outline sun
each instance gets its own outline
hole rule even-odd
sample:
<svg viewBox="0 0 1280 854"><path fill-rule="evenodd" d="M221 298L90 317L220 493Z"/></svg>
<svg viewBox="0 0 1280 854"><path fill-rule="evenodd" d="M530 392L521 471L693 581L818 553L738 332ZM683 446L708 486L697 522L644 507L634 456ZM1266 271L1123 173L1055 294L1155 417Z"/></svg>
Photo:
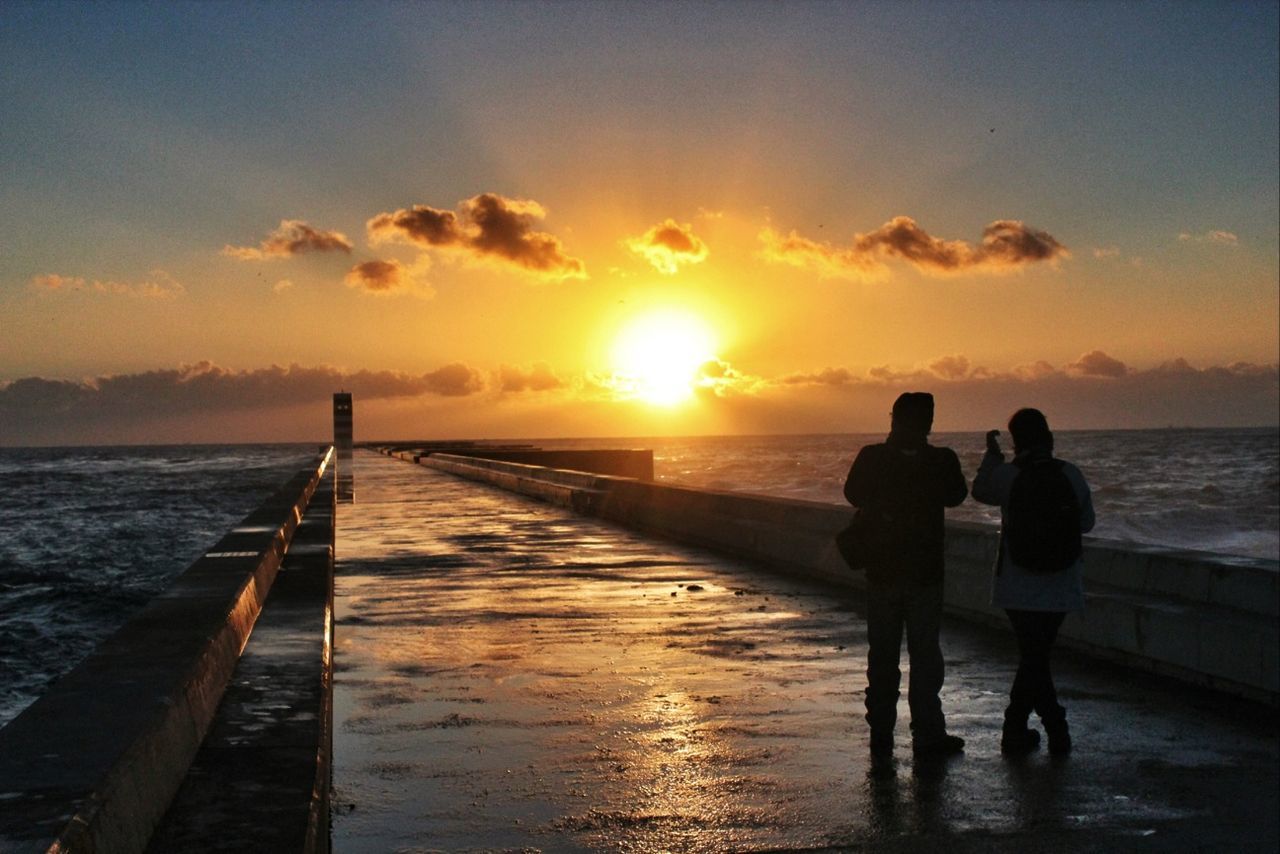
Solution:
<svg viewBox="0 0 1280 854"><path fill-rule="evenodd" d="M658 406L674 406L692 397L702 366L715 358L715 339L707 325L694 315L683 311L669 310L651 313L632 320L620 333L614 343L612 354L615 379L619 392Z"/></svg>

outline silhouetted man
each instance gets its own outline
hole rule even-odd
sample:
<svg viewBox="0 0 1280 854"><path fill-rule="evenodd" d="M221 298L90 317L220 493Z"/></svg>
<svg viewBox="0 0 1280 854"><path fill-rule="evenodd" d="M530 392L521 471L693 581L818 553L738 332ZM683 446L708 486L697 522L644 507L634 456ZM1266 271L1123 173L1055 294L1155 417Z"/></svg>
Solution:
<svg viewBox="0 0 1280 854"><path fill-rule="evenodd" d="M1053 458L1053 436L1042 412L1028 408L1016 412L1007 424L1014 443L1014 461L1006 463L994 429L987 434L987 449L972 486L975 500L1001 507L1002 526L993 587L993 604L1006 610L1017 639L1020 658L1004 719L1001 748L1007 754L1032 752L1039 744L1039 733L1027 727L1032 710L1040 716L1052 754L1065 754L1072 748L1064 709L1058 702L1050 667L1050 652L1066 612L1084 610L1081 534L1092 529L1095 519L1090 490L1081 472L1074 465Z"/></svg>
<svg viewBox="0 0 1280 854"><path fill-rule="evenodd" d="M964 739L947 733L939 697L944 677L944 661L938 641L943 599L944 543L944 508L959 505L967 496L967 485L954 451L927 444L933 421L934 403L931 393L902 393L893 406L891 432L886 442L863 447L855 459L843 490L848 501L858 508L862 522L864 561L867 571L868 686L866 692L866 718L870 727L872 756L882 758L892 754L901 674L899 668L901 640L905 626L910 664L908 694L914 750L919 754L949 754L963 751Z"/></svg>

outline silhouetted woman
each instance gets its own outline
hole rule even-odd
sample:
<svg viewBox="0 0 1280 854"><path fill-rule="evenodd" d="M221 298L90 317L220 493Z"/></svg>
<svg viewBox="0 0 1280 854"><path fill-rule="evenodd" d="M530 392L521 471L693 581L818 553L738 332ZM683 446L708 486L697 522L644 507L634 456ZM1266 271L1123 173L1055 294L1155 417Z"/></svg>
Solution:
<svg viewBox="0 0 1280 854"><path fill-rule="evenodd" d="M1002 526L993 587L993 604L1006 610L1018 642L1020 658L1004 720L1001 749L1008 754L1028 753L1039 745L1039 733L1027 727L1031 712L1036 711L1046 732L1050 753L1061 755L1072 750L1065 710L1058 701L1050 667L1051 648L1067 612L1084 610L1080 535L1092 529L1095 519L1090 490L1081 472L1073 464L1053 458L1053 435L1042 412L1029 408L1016 411L1007 425L1014 443L1014 459L1007 463L994 430L987 433L987 449L972 486L974 500L1001 507Z"/></svg>

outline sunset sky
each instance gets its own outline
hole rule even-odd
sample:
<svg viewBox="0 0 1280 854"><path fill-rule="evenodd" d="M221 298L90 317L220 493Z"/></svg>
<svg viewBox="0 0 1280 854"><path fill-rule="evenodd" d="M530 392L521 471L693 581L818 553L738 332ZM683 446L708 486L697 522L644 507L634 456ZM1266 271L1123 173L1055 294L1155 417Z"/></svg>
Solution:
<svg viewBox="0 0 1280 854"><path fill-rule="evenodd" d="M132 442L313 440L327 435L330 392L354 392L357 438L493 438L884 430L891 400L904 389L935 392L940 431L1000 426L1015 406L1040 405L1057 428L1276 425L1280 330L1277 5L1273 3L679 3L27 4L5 0L0 14L0 445Z"/></svg>

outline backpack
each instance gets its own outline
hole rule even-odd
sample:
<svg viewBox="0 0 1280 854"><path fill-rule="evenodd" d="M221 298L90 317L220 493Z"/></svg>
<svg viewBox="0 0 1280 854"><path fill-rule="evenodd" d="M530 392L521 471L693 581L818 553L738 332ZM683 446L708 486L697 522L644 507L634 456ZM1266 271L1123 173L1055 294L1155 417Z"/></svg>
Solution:
<svg viewBox="0 0 1280 854"><path fill-rule="evenodd" d="M1072 567L1082 554L1079 501L1072 485L1063 471L1063 462L1048 456L1015 463L1020 469L1012 484L1005 517L1004 540L1011 558L1018 566L1035 573L1055 573Z"/></svg>

